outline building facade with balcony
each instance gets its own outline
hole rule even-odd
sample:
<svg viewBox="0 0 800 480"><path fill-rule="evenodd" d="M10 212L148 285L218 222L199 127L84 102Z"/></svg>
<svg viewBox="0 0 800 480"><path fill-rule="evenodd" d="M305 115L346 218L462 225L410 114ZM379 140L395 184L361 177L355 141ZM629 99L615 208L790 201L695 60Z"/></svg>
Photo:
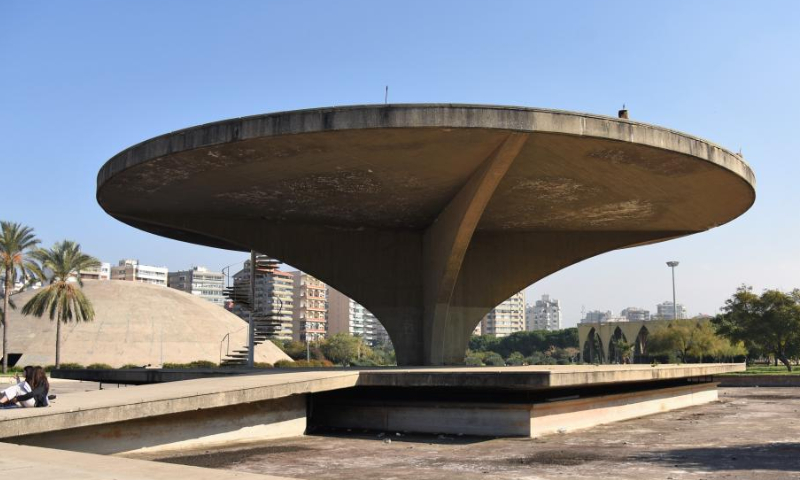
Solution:
<svg viewBox="0 0 800 480"><path fill-rule="evenodd" d="M225 299L223 295L224 285L224 275L220 272L211 271L201 266L197 266L189 270L170 272L168 274L168 286L197 296L216 305L224 306Z"/></svg>
<svg viewBox="0 0 800 480"><path fill-rule="evenodd" d="M514 295L497 306L484 316L481 322L474 332L475 334L492 335L499 337L507 336L515 332L526 330L526 321L525 294L524 290Z"/></svg>
<svg viewBox="0 0 800 480"><path fill-rule="evenodd" d="M116 280L133 281L166 287L168 282L168 267L159 267L141 264L139 260L125 259L119 261L119 265L111 267L110 272L110 276L111 280Z"/></svg>
<svg viewBox="0 0 800 480"><path fill-rule="evenodd" d="M325 338L327 330L327 285L320 280L301 271L290 272L293 280L293 339L301 342L321 340Z"/></svg>

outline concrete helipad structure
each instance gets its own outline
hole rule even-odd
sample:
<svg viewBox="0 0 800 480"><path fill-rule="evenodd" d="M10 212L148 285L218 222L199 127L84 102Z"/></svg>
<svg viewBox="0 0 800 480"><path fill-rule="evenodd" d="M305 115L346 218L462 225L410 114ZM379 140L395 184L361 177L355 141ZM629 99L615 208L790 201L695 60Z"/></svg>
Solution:
<svg viewBox="0 0 800 480"><path fill-rule="evenodd" d="M294 111L227 120L175 132L136 145L111 158L99 171L97 200L114 217L133 226L166 237L216 247L266 253L316 276L364 305L377 316L390 334L400 365L462 363L468 337L484 314L519 290L560 269L603 252L675 238L707 230L736 218L753 205L755 177L741 157L710 142L668 129L617 118L530 108L464 105L376 105Z"/></svg>

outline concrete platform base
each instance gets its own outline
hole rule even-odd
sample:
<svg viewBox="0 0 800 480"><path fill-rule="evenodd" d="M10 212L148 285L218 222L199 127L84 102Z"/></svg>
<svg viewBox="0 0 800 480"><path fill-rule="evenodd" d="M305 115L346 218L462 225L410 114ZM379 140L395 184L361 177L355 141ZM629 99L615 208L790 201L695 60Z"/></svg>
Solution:
<svg viewBox="0 0 800 480"><path fill-rule="evenodd" d="M311 422L316 428L337 428L366 429L393 432L436 433L459 435L535 437L555 433L561 433L706 403L717 400L717 386L713 383L697 383L687 385L604 395L576 396L538 401L533 403L501 402L426 402L402 400L397 401L333 402L315 402Z"/></svg>
<svg viewBox="0 0 800 480"><path fill-rule="evenodd" d="M16 437L13 442L18 444L100 454L125 454L130 455L204 448L221 448L273 439L302 436L306 429L306 395L298 395L272 400L139 419Z"/></svg>

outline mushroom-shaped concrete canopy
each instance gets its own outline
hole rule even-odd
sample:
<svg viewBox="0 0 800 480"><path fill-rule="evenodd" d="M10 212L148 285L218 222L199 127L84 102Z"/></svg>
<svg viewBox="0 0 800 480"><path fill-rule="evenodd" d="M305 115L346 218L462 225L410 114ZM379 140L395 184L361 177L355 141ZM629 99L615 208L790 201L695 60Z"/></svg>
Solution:
<svg viewBox="0 0 800 480"><path fill-rule="evenodd" d="M734 219L748 209L755 200L754 175L742 158L714 144L682 133L629 120L551 110L490 106L422 104L339 107L277 113L227 120L178 131L137 144L110 159L99 172L97 200L110 215L133 226L166 237L216 247L266 253L318 277L370 309L385 326L395 346L399 364L449 364L462 362L467 340L479 320L497 304L541 278L584 259L611 250L670 239L706 230Z"/></svg>

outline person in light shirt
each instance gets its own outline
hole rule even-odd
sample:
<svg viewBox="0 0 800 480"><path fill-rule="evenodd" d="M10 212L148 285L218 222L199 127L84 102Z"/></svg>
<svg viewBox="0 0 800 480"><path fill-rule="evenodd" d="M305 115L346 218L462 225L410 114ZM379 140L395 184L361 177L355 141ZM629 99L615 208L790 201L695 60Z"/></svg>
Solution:
<svg viewBox="0 0 800 480"><path fill-rule="evenodd" d="M24 379L20 380L19 376L16 376L17 383L14 385L3 390L0 396L0 407L4 408L27 407L35 407L35 399L28 398L19 402L15 401L16 397L29 394L33 389L32 387L34 375L34 367L28 366L23 368Z"/></svg>

